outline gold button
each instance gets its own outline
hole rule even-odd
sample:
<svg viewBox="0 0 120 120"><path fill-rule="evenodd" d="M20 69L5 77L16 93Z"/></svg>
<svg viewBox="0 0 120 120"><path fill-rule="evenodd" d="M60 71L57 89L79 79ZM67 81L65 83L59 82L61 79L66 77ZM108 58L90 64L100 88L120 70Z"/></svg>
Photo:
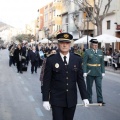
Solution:
<svg viewBox="0 0 120 120"><path fill-rule="evenodd" d="M66 91L68 92L68 88Z"/></svg>
<svg viewBox="0 0 120 120"><path fill-rule="evenodd" d="M67 84L68 86L68 83Z"/></svg>
<svg viewBox="0 0 120 120"><path fill-rule="evenodd" d="M68 79L68 77L65 78Z"/></svg>

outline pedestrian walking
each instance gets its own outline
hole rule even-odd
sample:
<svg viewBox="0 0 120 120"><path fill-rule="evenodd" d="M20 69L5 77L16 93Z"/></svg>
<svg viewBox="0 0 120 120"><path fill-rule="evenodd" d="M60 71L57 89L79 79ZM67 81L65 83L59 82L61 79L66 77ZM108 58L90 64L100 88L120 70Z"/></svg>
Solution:
<svg viewBox="0 0 120 120"><path fill-rule="evenodd" d="M98 43L97 39L91 39L91 48L86 50L84 55L83 62L84 77L86 77L87 90L89 98L89 102L92 103L93 103L92 98L92 90L93 82L95 81L97 96L97 101L98 103L102 103L104 105L105 103L103 102L102 89L102 79L105 74L104 60L104 56L102 50L99 50L98 47Z"/></svg>
<svg viewBox="0 0 120 120"><path fill-rule="evenodd" d="M16 61L17 67L17 72L20 73L18 72L22 73L22 56L23 58L22 53L22 49L21 44L18 44L17 48L14 53L15 63Z"/></svg>
<svg viewBox="0 0 120 120"><path fill-rule="evenodd" d="M36 52L36 47L34 46L33 45L32 50L30 53L31 67L31 74L35 73L33 72L37 73L37 69L39 60L39 54L37 50Z"/></svg>
<svg viewBox="0 0 120 120"><path fill-rule="evenodd" d="M14 45L10 48L9 53L9 66L11 67L12 64L15 65L14 58L15 45Z"/></svg>
<svg viewBox="0 0 120 120"><path fill-rule="evenodd" d="M77 83L80 93L82 99L86 107L89 104L85 83L83 76L82 63L81 57L73 53L71 53L69 52L70 46L72 44L70 44L73 37L71 34L67 33L62 33L57 35L59 52L56 54L52 55L47 58L44 76L43 81L43 106L46 110L50 110L50 104L52 108L52 110L53 120L73 120L74 115L76 107L77 101L77 88L76 83Z"/></svg>
<svg viewBox="0 0 120 120"><path fill-rule="evenodd" d="M43 80L44 72L46 64L46 59L48 58L44 58L43 61L40 74L41 87L41 94L43 90L42 91L43 85ZM49 56L53 54L56 54L57 51L55 50L51 50L50 55L47 56Z"/></svg>

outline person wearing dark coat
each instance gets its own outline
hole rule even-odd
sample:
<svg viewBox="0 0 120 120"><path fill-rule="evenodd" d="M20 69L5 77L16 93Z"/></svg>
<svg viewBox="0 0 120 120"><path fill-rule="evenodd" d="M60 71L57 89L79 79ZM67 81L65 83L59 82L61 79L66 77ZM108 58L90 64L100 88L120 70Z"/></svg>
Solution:
<svg viewBox="0 0 120 120"><path fill-rule="evenodd" d="M22 49L21 44L18 44L17 49L15 49L14 54L15 61L17 64L17 72L20 73L18 72L22 73Z"/></svg>
<svg viewBox="0 0 120 120"><path fill-rule="evenodd" d="M37 69L39 60L39 55L38 50L37 52L35 46L33 46L31 52L30 53L31 67L31 74L33 74L34 70L36 74L37 73Z"/></svg>
<svg viewBox="0 0 120 120"><path fill-rule="evenodd" d="M57 35L59 52L56 54L49 56L46 61L46 65L44 73L43 82L43 92L42 90L43 98L43 106L46 110L50 110L50 108L52 108L52 112L53 120L73 120L74 115L76 107L77 101L77 86L78 86L80 93L82 99L85 106L86 106L89 104L87 92L85 83L83 75L82 64L82 60L80 56L69 52L71 40L73 37L71 34L67 33L61 33Z"/></svg>

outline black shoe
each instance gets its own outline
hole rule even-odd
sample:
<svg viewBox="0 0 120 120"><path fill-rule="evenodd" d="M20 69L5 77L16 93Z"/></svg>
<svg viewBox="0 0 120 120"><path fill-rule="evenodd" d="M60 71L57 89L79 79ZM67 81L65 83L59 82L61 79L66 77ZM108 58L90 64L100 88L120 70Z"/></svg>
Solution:
<svg viewBox="0 0 120 120"><path fill-rule="evenodd" d="M19 73L23 74L23 72L21 72Z"/></svg>
<svg viewBox="0 0 120 120"><path fill-rule="evenodd" d="M33 74L33 72L30 73Z"/></svg>
<svg viewBox="0 0 120 120"><path fill-rule="evenodd" d="M37 71L34 72L37 73Z"/></svg>
<svg viewBox="0 0 120 120"><path fill-rule="evenodd" d="M90 99L89 102L91 105L93 103Z"/></svg>
<svg viewBox="0 0 120 120"><path fill-rule="evenodd" d="M88 103L93 104L93 102L91 101Z"/></svg>
<svg viewBox="0 0 120 120"><path fill-rule="evenodd" d="M104 106L106 103L102 101L97 102L100 103Z"/></svg>

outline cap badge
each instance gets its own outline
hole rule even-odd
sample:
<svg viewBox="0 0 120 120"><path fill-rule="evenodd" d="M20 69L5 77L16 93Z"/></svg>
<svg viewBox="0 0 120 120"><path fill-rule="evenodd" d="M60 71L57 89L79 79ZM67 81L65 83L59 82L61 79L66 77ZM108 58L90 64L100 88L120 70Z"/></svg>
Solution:
<svg viewBox="0 0 120 120"><path fill-rule="evenodd" d="M69 35L68 34L64 34L64 38L67 38L65 39L69 38Z"/></svg>
<svg viewBox="0 0 120 120"><path fill-rule="evenodd" d="M55 68L59 68L59 64L57 62L55 65Z"/></svg>

